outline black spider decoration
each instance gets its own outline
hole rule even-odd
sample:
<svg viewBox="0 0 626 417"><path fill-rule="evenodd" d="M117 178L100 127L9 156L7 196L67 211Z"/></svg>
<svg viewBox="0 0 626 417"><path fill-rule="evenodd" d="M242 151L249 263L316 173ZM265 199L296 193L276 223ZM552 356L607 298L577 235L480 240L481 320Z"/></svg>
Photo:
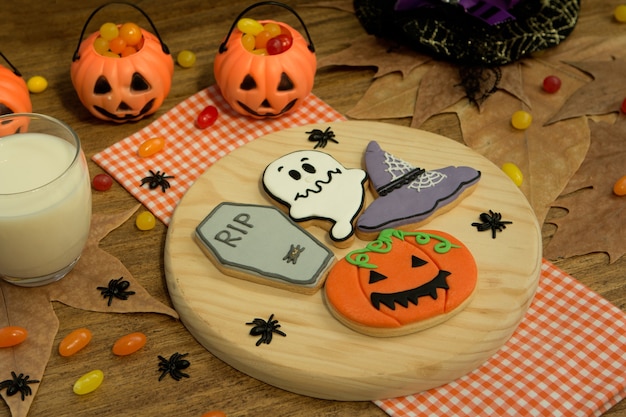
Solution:
<svg viewBox="0 0 626 417"><path fill-rule="evenodd" d="M248 325L253 325L254 327L250 330L249 334L253 336L260 336L259 340L256 343L256 347L263 343L270 344L274 333L278 334L282 336L286 336L286 334L280 330L277 330L282 326L278 322L278 320L273 320L274 314L271 314L268 320L266 321L260 318L256 318L251 322L245 323Z"/></svg>
<svg viewBox="0 0 626 417"><path fill-rule="evenodd" d="M190 366L190 362L183 358L188 355L188 353L182 354L176 353L172 354L169 359L167 359L159 355L158 358L160 360L159 365L159 371L162 372L159 378L159 382L168 374L177 381L181 380L184 377L189 379L189 375L181 371Z"/></svg>
<svg viewBox="0 0 626 417"><path fill-rule="evenodd" d="M478 231L492 230L492 238L495 239L497 231L503 231L506 227L507 224L512 224L512 221L501 221L502 217L500 213L494 212L490 209L488 213L481 213L479 217L482 223L475 222L471 224L476 227Z"/></svg>
<svg viewBox="0 0 626 417"><path fill-rule="evenodd" d="M160 186L163 192L170 188L170 184L167 180L175 176L167 176L164 171L162 174L160 170L155 172L149 169L150 175L142 179L140 186L142 186L148 182L149 189L155 189Z"/></svg>
<svg viewBox="0 0 626 417"><path fill-rule="evenodd" d="M17 376L15 372L11 371L12 379L10 379L0 382L0 390L7 388L7 396L13 396L19 392L21 395L21 400L24 401L26 396L31 395L32 391L28 384L39 383L39 380L29 380L29 376L21 373Z"/></svg>
<svg viewBox="0 0 626 417"><path fill-rule="evenodd" d="M133 291L126 291L130 285L130 281L123 280L123 276L119 278L110 280L107 287L97 287L97 291L99 289L103 298L108 298L108 306L112 306L111 305L113 298L117 298L121 300L127 300L130 295L134 295L136 293Z"/></svg>
<svg viewBox="0 0 626 417"><path fill-rule="evenodd" d="M328 143L330 141L338 144L339 142L335 139L335 135L329 126L323 131L319 129L315 129L305 133L309 134L308 140L313 142L317 142L313 149L316 149L319 147L324 148Z"/></svg>

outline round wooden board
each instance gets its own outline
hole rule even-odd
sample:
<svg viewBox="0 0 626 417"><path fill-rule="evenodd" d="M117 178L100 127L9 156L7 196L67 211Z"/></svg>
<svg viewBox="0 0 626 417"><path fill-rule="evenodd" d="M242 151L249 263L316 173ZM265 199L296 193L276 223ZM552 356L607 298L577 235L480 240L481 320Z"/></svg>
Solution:
<svg viewBox="0 0 626 417"><path fill-rule="evenodd" d="M525 197L502 171L485 158L457 142L425 131L376 122L346 121L287 129L259 138L225 156L205 172L186 193L177 208L169 226L164 255L166 278L172 302L189 331L210 352L240 371L274 386L303 395L336 400L373 400L412 394L450 382L479 367L507 341L523 317L532 299L539 279L541 262L541 235L539 225ZM324 303L322 290L313 295L303 295L223 275L202 252L193 239L194 229L218 203L231 202L272 205L259 182L265 167L276 158L296 150L314 148L305 132L314 128L325 129L330 126L340 144L330 143L323 149L348 168L362 167L363 153L368 142L375 139L383 149L419 167L433 169L451 165L467 165L482 171L482 177L475 191L452 210L431 221L426 228L445 231L457 237L469 247L477 262L479 275L476 293L470 305L451 319L435 327L406 336L383 338L366 336L349 329L333 318ZM249 335L247 323L258 317L266 319L274 313L287 337L275 336L271 344L254 345L258 338ZM490 231L478 232L472 225L481 213L490 210L502 213L503 219L514 222L492 239ZM349 249L334 249L338 258L367 243L357 239ZM332 247L325 231L314 227L307 230Z"/></svg>

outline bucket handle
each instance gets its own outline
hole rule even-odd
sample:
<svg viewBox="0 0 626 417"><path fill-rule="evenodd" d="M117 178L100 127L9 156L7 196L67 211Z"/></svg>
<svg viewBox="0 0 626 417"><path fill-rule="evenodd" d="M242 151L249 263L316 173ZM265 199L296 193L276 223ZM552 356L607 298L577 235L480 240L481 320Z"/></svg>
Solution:
<svg viewBox="0 0 626 417"><path fill-rule="evenodd" d="M285 4L275 1L263 1L250 5L240 13L234 21L230 28L226 37L224 41L220 45L219 49L219 53L223 53L227 50L226 45L232 33L236 26L238 21L248 12L254 8L261 6L270 5L279 6L284 8L292 13L298 20L302 26L304 30L308 40L308 48L311 52L315 53L315 48L313 42L306 26L304 22L297 12L291 7Z"/></svg>
<svg viewBox="0 0 626 417"><path fill-rule="evenodd" d="M22 75L18 69L8 60L4 54L0 51L0 55L4 60L11 68L13 70L14 74L20 77L22 76Z"/></svg>
<svg viewBox="0 0 626 417"><path fill-rule="evenodd" d="M73 62L79 59L80 57L78 53L81 44L86 30L89 23L96 13L97 13L103 8L109 5L114 4L128 5L134 8L142 14L146 19L152 28L155 35L158 39L161 44L162 50L165 54L170 54L169 49L163 41L158 32L153 22L147 14L141 8L134 4L127 2L110 2L102 5L95 9L90 15L85 23L81 32L77 47L73 55L72 60Z"/></svg>

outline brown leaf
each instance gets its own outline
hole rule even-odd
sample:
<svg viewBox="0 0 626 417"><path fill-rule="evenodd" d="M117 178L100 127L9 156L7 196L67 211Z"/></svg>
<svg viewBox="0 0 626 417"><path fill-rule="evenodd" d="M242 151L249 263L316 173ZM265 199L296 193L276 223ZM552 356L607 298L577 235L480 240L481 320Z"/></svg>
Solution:
<svg viewBox="0 0 626 417"><path fill-rule="evenodd" d="M89 238L82 256L72 271L64 278L54 283L44 286L31 288L19 287L0 280L0 323L0 327L18 325L27 329L29 333L27 339L18 346L0 349L0 381L11 378L11 371L28 375L30 380L42 380L59 324L50 301L59 301L71 306L85 310L113 312L155 312L178 318L178 314L172 309L152 298L118 259L99 248L99 242L111 231L118 227L137 210L137 206L131 210L111 215L93 215ZM110 307L97 289L98 286L107 286L110 279L116 279L121 276L132 284L127 290L136 292L126 300L114 299ZM38 389L39 383L29 385L33 393L21 401L21 395L7 396L5 391L0 393L10 409L13 417L26 416Z"/></svg>
<svg viewBox="0 0 626 417"><path fill-rule="evenodd" d="M420 54L408 48L399 46L389 41L369 35L364 35L354 40L346 49L319 59L316 67L321 68L332 66L375 67L377 71L374 78L380 77L387 74L398 71L405 76L415 68L431 60L428 56Z"/></svg>
<svg viewBox="0 0 626 417"><path fill-rule="evenodd" d="M552 206L568 209L568 215L550 221L557 225L557 231L547 246L545 255L550 258L567 257L601 251L608 252L611 264L626 253L626 200L613 194L612 189L616 180L624 175L624 161L626 157L626 147L623 139L626 134L626 120L619 118L615 124L590 122L591 134L591 142L587 156L565 189L564 193L574 192L555 201Z"/></svg>
<svg viewBox="0 0 626 417"><path fill-rule="evenodd" d="M593 80L582 87L573 94L559 111L545 123L550 124L561 120L586 115L600 115L619 111L622 102L626 96L626 79L623 75L626 71L626 60L620 59L612 59L604 61L582 62L569 62L570 65L592 76Z"/></svg>

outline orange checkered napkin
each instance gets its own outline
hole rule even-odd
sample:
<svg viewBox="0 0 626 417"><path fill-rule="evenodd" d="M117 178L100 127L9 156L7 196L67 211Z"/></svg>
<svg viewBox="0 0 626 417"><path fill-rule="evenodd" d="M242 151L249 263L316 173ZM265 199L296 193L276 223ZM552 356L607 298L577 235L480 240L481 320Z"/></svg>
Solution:
<svg viewBox="0 0 626 417"><path fill-rule="evenodd" d="M419 394L376 402L390 416L472 416L599 416L626 396L626 314L609 302L551 264L544 260L537 294L524 319L510 340L480 368L457 380L445 385Z"/></svg>
<svg viewBox="0 0 626 417"><path fill-rule="evenodd" d="M213 85L186 99L139 131L94 155L92 159L114 178L157 217L165 224L169 224L173 211L183 195L206 169L226 154L256 138L282 129L309 124L345 120L343 116L314 95L309 95L299 108L295 111L275 119L256 120L242 116L232 110L222 97L217 86ZM148 158L137 157L137 149L144 141L159 136L166 137L166 149ZM150 175L150 169L154 172L158 171L174 178L167 179L172 186L164 192L160 189L149 189L148 185L140 186L141 179ZM206 129L198 129L194 124L197 115L210 104L218 108L219 116L214 125Z"/></svg>

